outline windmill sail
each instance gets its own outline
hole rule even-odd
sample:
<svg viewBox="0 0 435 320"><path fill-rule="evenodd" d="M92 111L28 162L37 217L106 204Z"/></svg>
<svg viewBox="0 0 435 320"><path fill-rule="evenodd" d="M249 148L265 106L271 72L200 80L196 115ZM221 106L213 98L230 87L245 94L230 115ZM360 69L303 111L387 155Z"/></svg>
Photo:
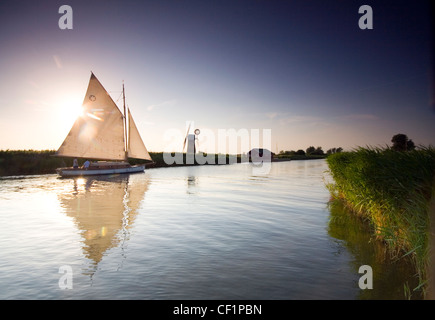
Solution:
<svg viewBox="0 0 435 320"><path fill-rule="evenodd" d="M148 160L152 160L142 140L129 109L128 110L128 150L128 157Z"/></svg>
<svg viewBox="0 0 435 320"><path fill-rule="evenodd" d="M124 132L123 115L107 92L93 73L89 82L88 88L83 103L83 115L78 117L65 140L55 155L61 156L65 156L106 160L125 160L124 139Z"/></svg>

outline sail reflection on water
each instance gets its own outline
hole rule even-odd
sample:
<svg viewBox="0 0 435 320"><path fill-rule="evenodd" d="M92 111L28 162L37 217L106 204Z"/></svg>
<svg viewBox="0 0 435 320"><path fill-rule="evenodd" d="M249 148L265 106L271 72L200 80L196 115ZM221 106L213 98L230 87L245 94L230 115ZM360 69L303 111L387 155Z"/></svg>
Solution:
<svg viewBox="0 0 435 320"><path fill-rule="evenodd" d="M60 203L67 215L73 219L83 239L82 244L84 255L96 265L101 261L108 250L124 243L128 238L129 230L133 224L138 214L138 210L148 188L150 182L146 179L131 179L130 175L124 176L101 176L78 178L71 180L71 187L70 192L64 192L58 195Z"/></svg>

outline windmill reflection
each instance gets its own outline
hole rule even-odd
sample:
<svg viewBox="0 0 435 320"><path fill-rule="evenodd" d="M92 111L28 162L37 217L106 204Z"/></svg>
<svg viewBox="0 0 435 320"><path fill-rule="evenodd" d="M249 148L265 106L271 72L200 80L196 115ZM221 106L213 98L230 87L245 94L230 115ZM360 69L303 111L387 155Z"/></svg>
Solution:
<svg viewBox="0 0 435 320"><path fill-rule="evenodd" d="M129 175L124 176L106 176L77 178L72 180L72 192L64 192L59 195L59 200L67 215L73 219L83 239L82 246L85 256L92 261L95 268L108 250L120 245L123 246L128 237L130 228L133 224L138 213L138 209L149 186L149 181L141 177L138 179L130 179Z"/></svg>
<svg viewBox="0 0 435 320"><path fill-rule="evenodd" d="M186 193L190 194L194 194L196 193L196 189L195 188L197 184L197 178L194 176L188 176L187 179L187 188Z"/></svg>

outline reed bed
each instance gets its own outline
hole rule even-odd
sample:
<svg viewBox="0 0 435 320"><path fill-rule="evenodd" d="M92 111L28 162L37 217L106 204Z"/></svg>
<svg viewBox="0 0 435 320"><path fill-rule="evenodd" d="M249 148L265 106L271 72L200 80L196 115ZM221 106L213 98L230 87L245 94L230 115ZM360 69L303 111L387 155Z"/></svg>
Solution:
<svg viewBox="0 0 435 320"><path fill-rule="evenodd" d="M53 150L0 150L0 176L28 175L37 174L43 174L54 173L57 167L72 166L72 159L61 158L52 156L56 152Z"/></svg>
<svg viewBox="0 0 435 320"><path fill-rule="evenodd" d="M435 159L435 149L431 147L420 147L419 149L406 152L395 151L390 148L359 148L353 151L333 154L327 158L330 173L335 182L328 185L333 198L340 199L354 212L370 222L373 228L374 236L388 244L391 252L399 258L403 256L412 256L420 284L413 290L425 290L427 281L429 262L429 251L430 223L429 206L431 199L434 195Z"/></svg>

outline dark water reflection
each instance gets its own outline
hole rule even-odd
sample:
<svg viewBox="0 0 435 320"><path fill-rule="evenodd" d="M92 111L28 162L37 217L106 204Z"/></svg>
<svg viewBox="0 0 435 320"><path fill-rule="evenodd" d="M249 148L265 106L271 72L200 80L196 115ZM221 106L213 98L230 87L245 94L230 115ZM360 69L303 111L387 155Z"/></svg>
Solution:
<svg viewBox="0 0 435 320"><path fill-rule="evenodd" d="M373 238L373 232L368 222L356 216L345 207L341 201L334 200L329 203L330 215L330 221L328 225L328 235L342 241L343 245L352 255L351 265L353 270L357 273L361 265L369 265L373 270L373 290L367 289L361 290L358 296L359 299L422 299L421 291L412 292L418 285L418 280L411 259L400 254L394 253L387 249L386 245L382 242Z"/></svg>

